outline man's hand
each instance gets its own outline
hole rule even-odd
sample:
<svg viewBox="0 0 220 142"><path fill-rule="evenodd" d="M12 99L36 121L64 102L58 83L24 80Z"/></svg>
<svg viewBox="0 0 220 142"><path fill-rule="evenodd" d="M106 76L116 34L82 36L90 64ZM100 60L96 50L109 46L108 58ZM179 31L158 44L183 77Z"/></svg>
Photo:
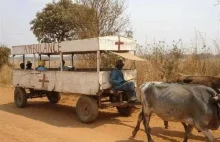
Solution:
<svg viewBox="0 0 220 142"><path fill-rule="evenodd" d="M128 81L123 80L125 81L120 82L122 83L126 83Z"/></svg>

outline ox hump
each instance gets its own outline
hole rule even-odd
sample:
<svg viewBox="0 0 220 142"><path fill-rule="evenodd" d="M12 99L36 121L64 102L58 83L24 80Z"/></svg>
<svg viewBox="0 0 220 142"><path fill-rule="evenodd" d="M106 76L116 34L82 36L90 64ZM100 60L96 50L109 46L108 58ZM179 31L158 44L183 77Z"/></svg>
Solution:
<svg viewBox="0 0 220 142"><path fill-rule="evenodd" d="M140 87L141 91L143 91L150 86L156 84L162 84L164 82L151 81L153 82L147 82L143 83Z"/></svg>

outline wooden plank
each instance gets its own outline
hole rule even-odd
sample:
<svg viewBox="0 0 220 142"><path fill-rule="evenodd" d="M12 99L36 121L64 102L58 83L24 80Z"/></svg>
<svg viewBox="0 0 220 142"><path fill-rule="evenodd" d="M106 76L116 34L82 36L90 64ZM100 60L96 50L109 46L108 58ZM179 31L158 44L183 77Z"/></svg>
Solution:
<svg viewBox="0 0 220 142"><path fill-rule="evenodd" d="M135 40L123 37L115 36L107 36L105 37L99 37L99 49L102 50L120 51L135 51L136 49L136 42Z"/></svg>
<svg viewBox="0 0 220 142"><path fill-rule="evenodd" d="M26 88L33 88L37 90L43 90L52 91L54 89L55 85L56 78L54 78L55 75L55 71L51 71L45 72L36 71L32 70L33 71L25 70L14 70L13 73L13 85L16 86L20 86Z"/></svg>
<svg viewBox="0 0 220 142"><path fill-rule="evenodd" d="M46 71L42 72L33 70L29 71L30 70L14 70L13 73L13 85L16 86L18 85L27 88L33 88L39 90L55 91L59 92L70 93L76 93L90 95L95 95L101 90L106 89L111 87L109 80L110 71L103 71L99 73L95 72L82 72L62 71L64 72L58 71ZM125 76L125 79L129 79L134 77L136 74L135 75L136 70L130 70L132 71L125 70L127 71L123 71Z"/></svg>
<svg viewBox="0 0 220 142"><path fill-rule="evenodd" d="M60 52L60 45L59 47L58 43L43 43L39 44L34 44L28 45L14 46L12 47L12 51L13 55L29 54L36 54L51 53L55 53L59 54Z"/></svg>
<svg viewBox="0 0 220 142"><path fill-rule="evenodd" d="M97 92L98 94L99 88L98 73L96 72L75 72L65 71L61 72L57 71L55 76L57 80L55 86L55 91L69 93L76 93L90 95L96 95Z"/></svg>
<svg viewBox="0 0 220 142"><path fill-rule="evenodd" d="M91 38L91 39L75 40L71 41L67 41L61 42L60 47L61 45L61 50L63 53L68 52L89 51L98 51L99 44L97 43L99 43L98 38Z"/></svg>

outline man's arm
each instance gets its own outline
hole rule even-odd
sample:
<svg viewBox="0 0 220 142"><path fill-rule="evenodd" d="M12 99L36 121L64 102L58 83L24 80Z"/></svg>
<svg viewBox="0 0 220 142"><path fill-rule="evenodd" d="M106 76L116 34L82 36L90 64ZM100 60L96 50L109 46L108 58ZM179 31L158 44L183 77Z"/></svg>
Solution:
<svg viewBox="0 0 220 142"><path fill-rule="evenodd" d="M117 72L116 71L112 71L110 75L110 81L113 85L117 85L116 86L121 84L121 83L117 78Z"/></svg>

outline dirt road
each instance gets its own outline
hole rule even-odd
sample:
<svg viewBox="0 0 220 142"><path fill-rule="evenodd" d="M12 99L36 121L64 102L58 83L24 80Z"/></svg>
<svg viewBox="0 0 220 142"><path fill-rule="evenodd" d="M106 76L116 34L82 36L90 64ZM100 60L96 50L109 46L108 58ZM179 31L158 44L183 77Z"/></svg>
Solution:
<svg viewBox="0 0 220 142"><path fill-rule="evenodd" d="M110 108L105 110L101 110L97 121L91 124L83 124L79 122L76 116L75 111L75 104L77 99L76 97L64 96L59 104L56 105L48 103L47 99L39 99L29 100L27 108L20 109L15 106L13 102L13 88L0 88L0 141L3 142L72 142L142 142L146 141L146 136L142 125L141 128L135 139L129 139L132 131L136 123L137 118L138 110L130 117L121 117L117 112L115 108ZM153 139L157 142L165 141L170 142L181 142L184 134L183 127L178 123L170 123L170 129L168 130L163 129L163 121L157 117L153 116L150 123L152 130ZM190 138L190 141L204 141L204 136L195 130L194 129L193 134ZM220 131L213 131L214 135L220 142Z"/></svg>

